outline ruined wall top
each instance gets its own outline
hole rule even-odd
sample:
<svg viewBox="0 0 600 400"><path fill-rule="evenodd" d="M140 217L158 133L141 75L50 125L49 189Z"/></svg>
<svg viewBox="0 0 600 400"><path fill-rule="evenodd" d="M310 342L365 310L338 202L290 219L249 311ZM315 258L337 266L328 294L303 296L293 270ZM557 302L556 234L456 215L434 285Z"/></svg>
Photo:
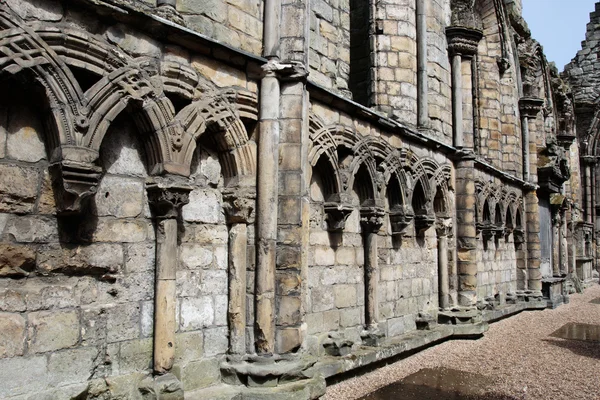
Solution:
<svg viewBox="0 0 600 400"><path fill-rule="evenodd" d="M596 2L594 11L590 13L590 22L587 24L586 37L582 44L582 48L573 59L565 68L564 75L574 89L574 99L577 106L594 103L600 94L600 65L597 61L600 50L600 2Z"/></svg>

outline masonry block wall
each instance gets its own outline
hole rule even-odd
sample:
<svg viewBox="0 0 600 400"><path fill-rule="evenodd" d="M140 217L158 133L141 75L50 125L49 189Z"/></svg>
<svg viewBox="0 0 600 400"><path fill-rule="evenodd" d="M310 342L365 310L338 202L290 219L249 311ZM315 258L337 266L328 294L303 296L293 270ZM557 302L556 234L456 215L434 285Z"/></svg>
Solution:
<svg viewBox="0 0 600 400"><path fill-rule="evenodd" d="M576 142L575 116L594 120L583 112L594 78L584 48L566 75L583 93L574 93L549 65L520 15L521 1L393 0L384 2L345 0L246 0L108 1L8 0L0 5L0 153L0 398L144 398L150 393L181 398L189 394L204 398L254 396L267 390L283 398L293 391L305 399L322 396L325 378L398 353L402 334L431 340L482 332L493 315L549 305L541 288L570 279L592 279L595 207L595 136ZM541 251L561 248L549 261L540 273ZM553 220L546 225L539 222L548 212Z"/></svg>

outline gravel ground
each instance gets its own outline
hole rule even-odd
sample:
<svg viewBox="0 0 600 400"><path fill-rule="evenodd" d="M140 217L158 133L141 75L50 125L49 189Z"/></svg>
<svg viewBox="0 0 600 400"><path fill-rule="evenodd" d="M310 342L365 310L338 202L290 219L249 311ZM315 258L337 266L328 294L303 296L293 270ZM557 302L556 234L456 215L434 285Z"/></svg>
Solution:
<svg viewBox="0 0 600 400"><path fill-rule="evenodd" d="M369 373L329 386L323 400L351 400L360 398L382 387L399 380L423 368L445 367L481 374L493 378L496 383L492 391L498 395L505 395L524 400L570 400L585 399L600 400L600 342L592 342L560 339L548 336L563 325L571 322L600 325L600 305L588 303L594 299L600 297L600 286L593 286L581 294L571 295L569 304L561 306L555 310L527 311L490 325L489 331L480 340L451 340Z"/></svg>

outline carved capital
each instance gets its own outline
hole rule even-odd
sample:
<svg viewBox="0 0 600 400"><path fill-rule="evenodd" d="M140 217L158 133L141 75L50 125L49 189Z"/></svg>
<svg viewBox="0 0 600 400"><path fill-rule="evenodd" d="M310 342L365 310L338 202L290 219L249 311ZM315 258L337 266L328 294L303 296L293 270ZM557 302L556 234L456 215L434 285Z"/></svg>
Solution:
<svg viewBox="0 0 600 400"><path fill-rule="evenodd" d="M148 199L155 218L162 219L177 218L182 207L189 202L189 193L192 189L190 186L182 184L173 184L154 182L149 182L146 184L146 188L148 195Z"/></svg>
<svg viewBox="0 0 600 400"><path fill-rule="evenodd" d="M326 214L327 230L331 232L337 232L342 231L345 227L346 220L353 210L353 207L347 204L334 202L326 202L324 205L324 211Z"/></svg>
<svg viewBox="0 0 600 400"><path fill-rule="evenodd" d="M88 198L96 193L98 184L101 178L102 172L101 168L91 163L66 160L54 164L50 167L53 178L53 185L56 191L57 211L60 214L76 214L81 212Z"/></svg>
<svg viewBox="0 0 600 400"><path fill-rule="evenodd" d="M543 108L544 100L539 98L524 97L519 100L519 109L522 116L528 118L535 118L542 109Z"/></svg>
<svg viewBox="0 0 600 400"><path fill-rule="evenodd" d="M477 29L460 26L451 26L446 28L446 33L448 44L448 49L451 56L458 55L467 57L471 57L477 54L478 45L483 35L482 31Z"/></svg>
<svg viewBox="0 0 600 400"><path fill-rule="evenodd" d="M384 222L385 212L383 208L377 207L365 207L360 210L361 216L360 221L363 232L368 233L373 233L379 231Z"/></svg>
<svg viewBox="0 0 600 400"><path fill-rule="evenodd" d="M223 190L223 205L228 224L239 223L243 223L250 224L254 222L255 214L254 212L255 208L256 195L255 191L249 188L235 188Z"/></svg>
<svg viewBox="0 0 600 400"><path fill-rule="evenodd" d="M436 233L438 237L446 237L451 235L452 233L452 220L449 218L444 218L436 221L435 225Z"/></svg>

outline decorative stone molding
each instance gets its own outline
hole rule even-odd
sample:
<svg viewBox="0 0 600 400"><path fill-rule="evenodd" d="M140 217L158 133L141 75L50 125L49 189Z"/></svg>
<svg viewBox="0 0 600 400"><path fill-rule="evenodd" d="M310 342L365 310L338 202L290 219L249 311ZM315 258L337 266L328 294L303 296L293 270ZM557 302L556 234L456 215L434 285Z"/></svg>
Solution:
<svg viewBox="0 0 600 400"><path fill-rule="evenodd" d="M459 26L451 26L446 28L446 34L448 42L448 49L451 56L458 55L465 57L471 57L477 54L478 45L483 36L483 32L481 30Z"/></svg>
<svg viewBox="0 0 600 400"><path fill-rule="evenodd" d="M148 200L151 208L154 214L155 218L160 219L177 218L182 207L189 202L189 194L192 189L190 186L183 184L170 184L161 182L151 181L152 182L147 182L146 187L148 195Z"/></svg>
<svg viewBox="0 0 600 400"><path fill-rule="evenodd" d="M177 0L157 0L157 6L155 10L155 14L161 17L180 25L185 26L185 21L181 14L176 10L176 6Z"/></svg>
<svg viewBox="0 0 600 400"><path fill-rule="evenodd" d="M102 173L102 169L94 164L82 162L63 160L64 161L53 164L50 168L56 193L57 211L60 214L76 214L81 212L87 199L96 193L98 184L101 178Z"/></svg>
<svg viewBox="0 0 600 400"><path fill-rule="evenodd" d="M542 109L544 104L544 100L539 98L524 97L519 100L519 108L521 116L529 118L535 118Z"/></svg>

